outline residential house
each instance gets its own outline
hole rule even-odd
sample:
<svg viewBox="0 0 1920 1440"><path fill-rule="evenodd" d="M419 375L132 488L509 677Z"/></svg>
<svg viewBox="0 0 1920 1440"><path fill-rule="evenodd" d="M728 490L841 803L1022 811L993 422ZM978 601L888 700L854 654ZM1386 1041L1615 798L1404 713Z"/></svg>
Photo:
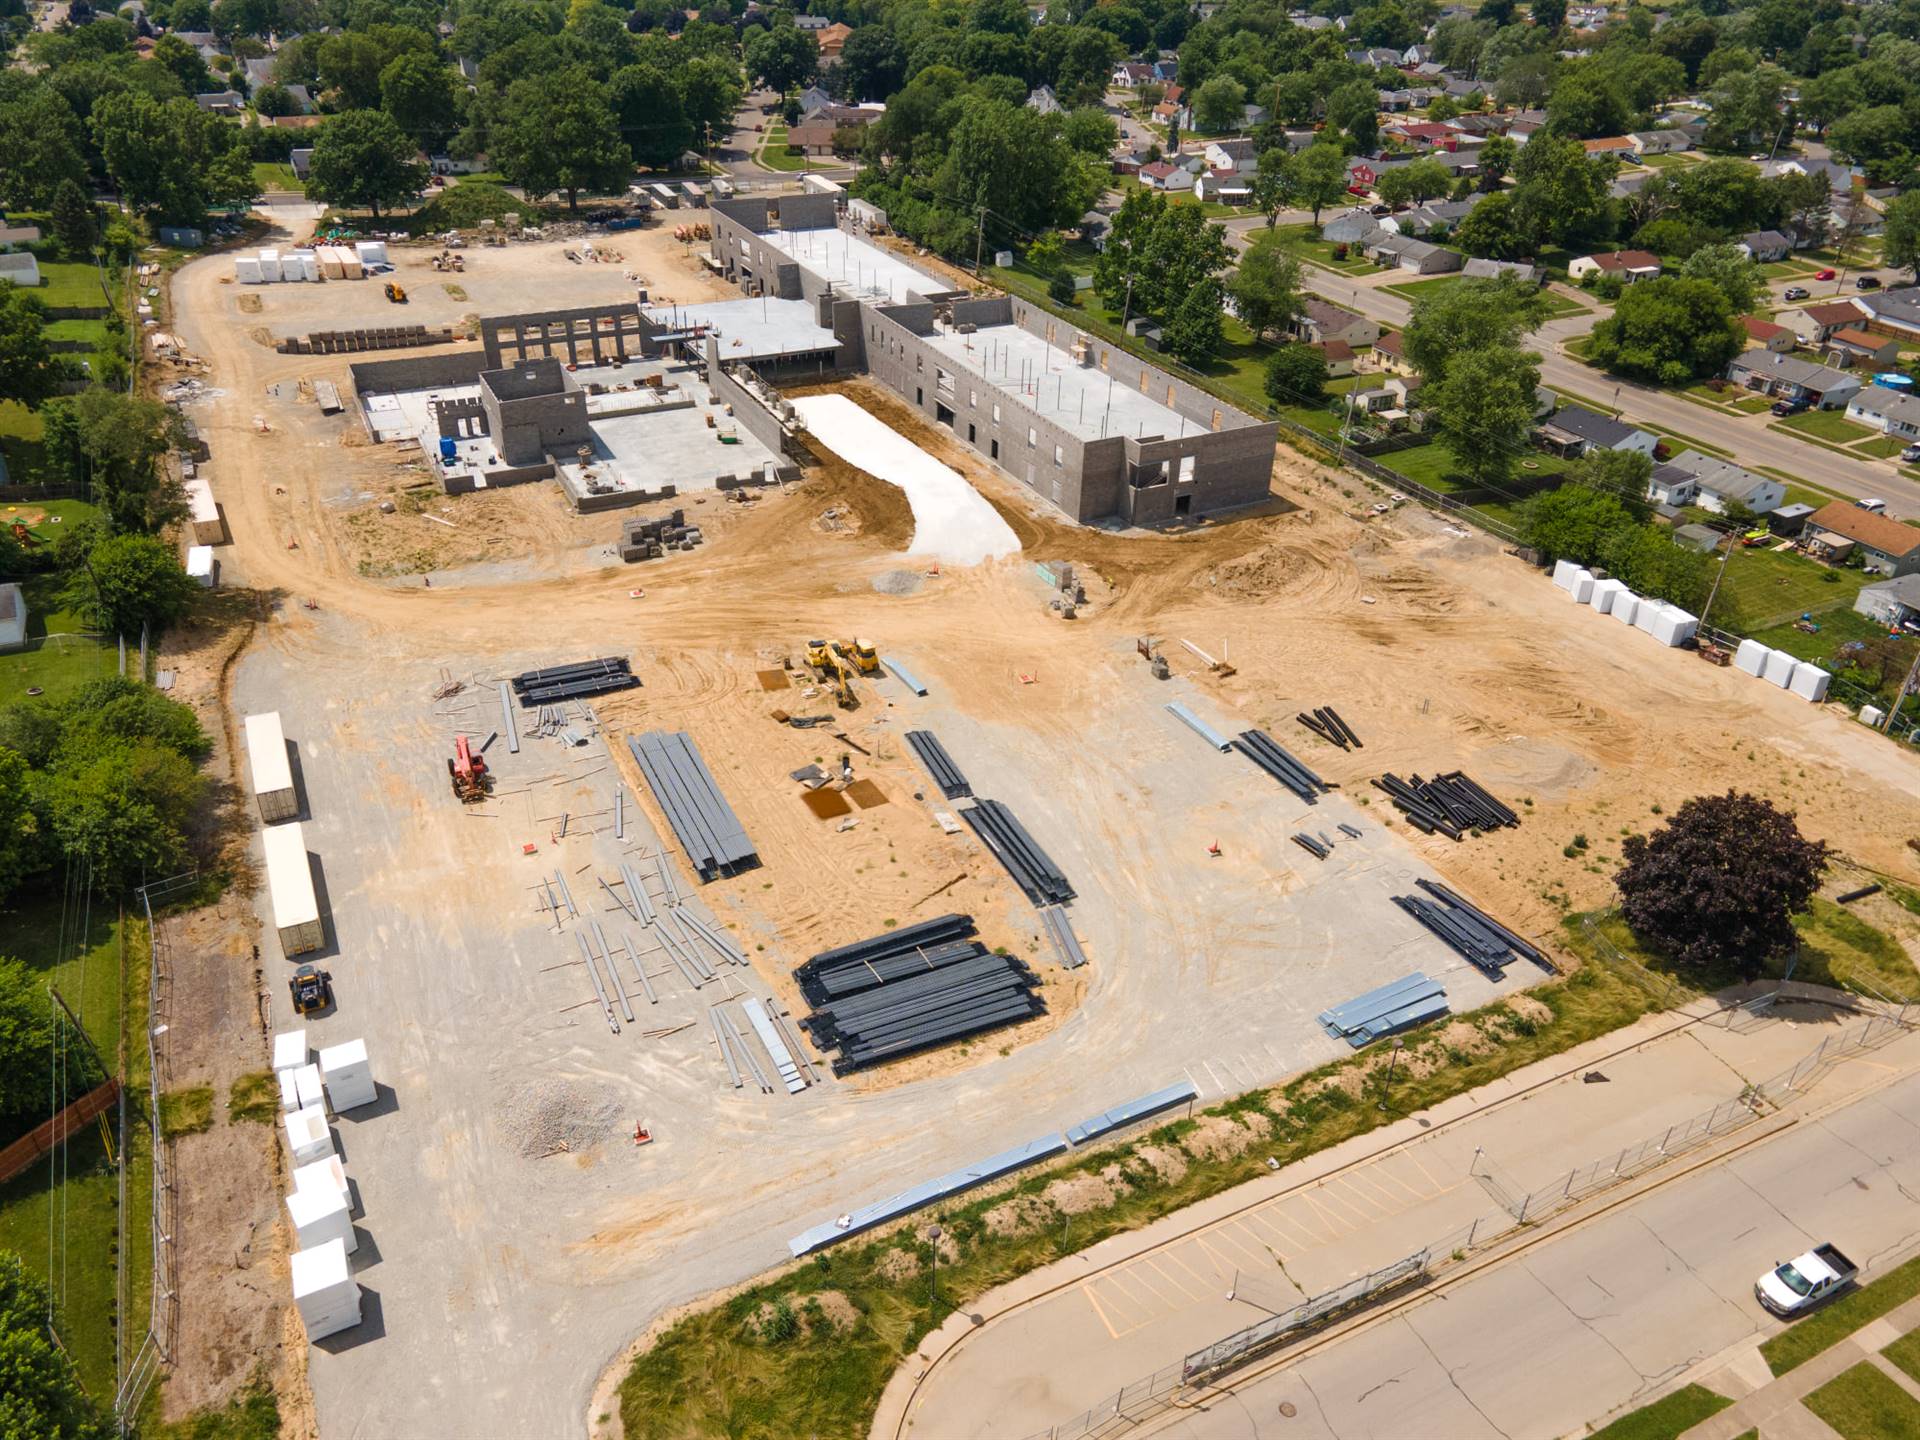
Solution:
<svg viewBox="0 0 1920 1440"><path fill-rule="evenodd" d="M1365 208L1356 207L1342 212L1327 221L1322 227L1322 239L1333 244L1354 244L1363 242L1383 228L1378 220Z"/></svg>
<svg viewBox="0 0 1920 1440"><path fill-rule="evenodd" d="M1830 303L1811 305L1803 309L1783 312L1778 321L1794 332L1800 343L1811 347L1821 345L1837 330L1863 328L1870 317L1865 310L1851 301L1839 301Z"/></svg>
<svg viewBox="0 0 1920 1440"><path fill-rule="evenodd" d="M1601 4L1577 4L1567 7L1564 23L1573 28L1587 30L1597 29L1607 23L1612 16L1608 6Z"/></svg>
<svg viewBox="0 0 1920 1440"><path fill-rule="evenodd" d="M20 585L16 583L0 584L0 650L20 648L25 644L28 615L28 606Z"/></svg>
<svg viewBox="0 0 1920 1440"><path fill-rule="evenodd" d="M1795 348L1797 341L1793 331L1785 327L1761 320L1751 315L1742 315L1740 321L1748 336L1751 343L1777 353L1789 353Z"/></svg>
<svg viewBox="0 0 1920 1440"><path fill-rule="evenodd" d="M1355 352L1347 342L1340 340L1329 340L1309 347L1320 353L1326 363L1328 377L1341 379L1355 374Z"/></svg>
<svg viewBox="0 0 1920 1440"><path fill-rule="evenodd" d="M1864 366L1887 368L1898 362L1900 348L1898 342L1890 337L1872 334L1860 329L1838 329L1830 335L1826 343L1826 358L1830 363L1844 367Z"/></svg>
<svg viewBox="0 0 1920 1440"><path fill-rule="evenodd" d="M831 112L823 112L820 116L789 127L787 133L787 149L809 156L832 156L835 137L840 127L829 116Z"/></svg>
<svg viewBox="0 0 1920 1440"><path fill-rule="evenodd" d="M1794 245L1794 237L1778 230L1764 230L1743 234L1737 242L1739 248L1757 263L1771 263L1788 259Z"/></svg>
<svg viewBox="0 0 1920 1440"><path fill-rule="evenodd" d="M1405 66L1411 68L1427 63L1434 58L1431 47L1424 43L1417 43L1410 46L1401 54L1400 63Z"/></svg>
<svg viewBox="0 0 1920 1440"><path fill-rule="evenodd" d="M1301 311L1289 324L1294 336L1309 343L1322 343L1330 339L1342 340L1356 349L1373 344L1380 334L1380 326L1370 318L1315 298L1306 298Z"/></svg>
<svg viewBox="0 0 1920 1440"><path fill-rule="evenodd" d="M43 236L39 226L29 224L17 225L10 225L0 222L0 252L10 251L16 246L30 245L39 242Z"/></svg>
<svg viewBox="0 0 1920 1440"><path fill-rule="evenodd" d="M1673 500L1668 503L1692 503L1717 513L1725 513L1733 504L1743 505L1755 515L1766 515L1784 502L1785 488L1781 481L1756 474L1741 467L1695 450L1686 450L1659 467L1670 476L1675 473L1688 475L1694 483L1694 493L1685 501Z"/></svg>
<svg viewBox="0 0 1920 1440"><path fill-rule="evenodd" d="M225 53L221 47L218 37L213 32L185 31L176 30L169 32L194 48L205 62L212 63L223 58Z"/></svg>
<svg viewBox="0 0 1920 1440"><path fill-rule="evenodd" d="M1860 378L1844 371L1794 356L1777 354L1765 349L1750 349L1730 363L1727 373L1728 379L1749 389L1788 400L1803 400L1818 409L1843 408L1862 388Z"/></svg>
<svg viewBox="0 0 1920 1440"><path fill-rule="evenodd" d="M1194 190L1200 199L1230 206L1246 206L1252 202L1252 176L1228 168L1205 171L1195 179Z"/></svg>
<svg viewBox="0 0 1920 1440"><path fill-rule="evenodd" d="M1411 375L1417 372L1406 357L1402 332L1393 332L1379 335L1370 346L1370 358L1375 367L1383 372L1400 375Z"/></svg>
<svg viewBox="0 0 1920 1440"><path fill-rule="evenodd" d="M249 91L255 93L264 86L274 83L274 58L266 57L246 59L243 63L243 72Z"/></svg>
<svg viewBox="0 0 1920 1440"><path fill-rule="evenodd" d="M1697 479L1688 471L1665 462L1654 465L1649 478L1646 498L1659 506L1679 507L1692 504L1698 493Z"/></svg>
<svg viewBox="0 0 1920 1440"><path fill-rule="evenodd" d="M1692 139L1684 130L1675 128L1631 133L1627 138L1636 157L1644 158L1648 156L1678 153L1690 150L1693 143Z"/></svg>
<svg viewBox="0 0 1920 1440"><path fill-rule="evenodd" d="M1464 101L1485 95L1487 87L1480 82L1458 78L1447 78L1444 87L1444 92L1448 97L1457 100Z"/></svg>
<svg viewBox="0 0 1920 1440"><path fill-rule="evenodd" d="M296 147L290 151L289 162L297 178L303 182L309 177L313 147Z"/></svg>
<svg viewBox="0 0 1920 1440"><path fill-rule="evenodd" d="M1657 278L1662 272L1662 265L1657 256L1643 250L1628 250L1580 257L1571 262L1568 268L1570 277L1577 282L1592 274L1615 276L1624 283L1632 283L1646 279Z"/></svg>
<svg viewBox="0 0 1920 1440"><path fill-rule="evenodd" d="M1450 124L1430 121L1403 121L1386 127L1386 134L1400 139L1420 150L1428 150L1438 148L1452 150L1456 148L1463 137L1462 132Z"/></svg>
<svg viewBox="0 0 1920 1440"><path fill-rule="evenodd" d="M1401 52L1385 47L1374 47L1346 51L1346 57L1349 62L1377 70L1398 69L1402 62Z"/></svg>
<svg viewBox="0 0 1920 1440"><path fill-rule="evenodd" d="M1460 201L1432 201L1412 208L1393 217L1394 223L1402 233L1423 236L1450 231L1485 197L1476 195Z"/></svg>
<svg viewBox="0 0 1920 1440"><path fill-rule="evenodd" d="M1392 89L1379 92L1377 103L1380 111L1387 113L1401 113L1428 103L1423 92L1405 89Z"/></svg>
<svg viewBox="0 0 1920 1440"><path fill-rule="evenodd" d="M1606 155L1627 159L1638 153L1631 137L1625 135L1584 140L1580 143L1588 156L1597 156Z"/></svg>
<svg viewBox="0 0 1920 1440"><path fill-rule="evenodd" d="M1920 441L1920 396L1906 390L1876 384L1865 387L1848 402L1847 417L1908 443Z"/></svg>
<svg viewBox="0 0 1920 1440"><path fill-rule="evenodd" d="M1418 376L1397 374L1387 377L1379 386L1366 389L1356 389L1349 392L1350 414L1364 416L1391 424L1408 419L1413 409L1411 395L1419 389L1422 382Z"/></svg>
<svg viewBox="0 0 1920 1440"><path fill-rule="evenodd" d="M1289 15L1289 22L1296 27L1315 32L1336 28L1344 30L1346 21L1343 16L1336 20L1317 15L1310 15L1303 12L1295 12Z"/></svg>
<svg viewBox="0 0 1920 1440"><path fill-rule="evenodd" d="M1166 84L1171 84L1177 79L1178 71L1178 63L1176 59L1162 59L1155 62L1152 67L1154 79L1157 83Z"/></svg>
<svg viewBox="0 0 1920 1440"><path fill-rule="evenodd" d="M1247 138L1216 139L1206 144L1202 153L1209 168L1214 171L1231 170L1244 175L1256 172L1258 167L1258 157L1253 140Z"/></svg>
<svg viewBox="0 0 1920 1440"><path fill-rule="evenodd" d="M1407 236L1383 230L1361 243L1368 259L1383 266L1390 265L1415 274L1432 275L1450 273L1461 268L1464 259L1459 252Z"/></svg>
<svg viewBox="0 0 1920 1440"><path fill-rule="evenodd" d="M1193 188L1195 181L1194 173L1182 166L1177 166L1163 161L1141 166L1138 173L1141 183L1148 188L1171 193L1188 191Z"/></svg>
<svg viewBox="0 0 1920 1440"><path fill-rule="evenodd" d="M1029 94L1025 103L1027 107L1042 115L1063 114L1065 108L1060 103L1051 87L1043 84Z"/></svg>
<svg viewBox="0 0 1920 1440"><path fill-rule="evenodd" d="M1504 275L1510 276L1520 281L1537 285L1543 282L1544 274L1538 266L1524 262L1495 260L1475 257L1467 260L1462 268L1462 274L1469 278L1492 278Z"/></svg>
<svg viewBox="0 0 1920 1440"><path fill-rule="evenodd" d="M1920 343L1920 288L1904 287L1899 289L1863 296L1857 302L1867 313L1866 329L1875 333L1886 334L1909 343Z"/></svg>
<svg viewBox="0 0 1920 1440"><path fill-rule="evenodd" d="M1186 109L1184 101L1184 88L1176 84L1167 86L1161 101L1153 107L1152 113L1156 120L1163 124L1179 121L1183 129L1186 128Z"/></svg>
<svg viewBox="0 0 1920 1440"><path fill-rule="evenodd" d="M1157 82L1151 65L1139 62L1124 62L1115 66L1110 78L1111 88L1132 89Z"/></svg>
<svg viewBox="0 0 1920 1440"><path fill-rule="evenodd" d="M37 287L43 282L36 258L30 251L0 253L0 282L10 282L22 288Z"/></svg>
<svg viewBox="0 0 1920 1440"><path fill-rule="evenodd" d="M820 64L837 64L845 44L852 34L852 29L843 23L836 22L817 32L816 37Z"/></svg>
<svg viewBox="0 0 1920 1440"><path fill-rule="evenodd" d="M195 103L203 109L217 115L236 116L245 112L247 98L237 91L225 90L194 95Z"/></svg>
<svg viewBox="0 0 1920 1440"><path fill-rule="evenodd" d="M1856 596L1853 609L1892 630L1912 628L1920 624L1920 574L1909 574L1864 587Z"/></svg>
<svg viewBox="0 0 1920 1440"><path fill-rule="evenodd" d="M1537 427L1536 435L1544 447L1566 458L1576 458L1593 449L1627 451L1651 456L1658 443L1655 435L1580 406L1564 404Z"/></svg>
<svg viewBox="0 0 1920 1440"><path fill-rule="evenodd" d="M793 16L795 27L803 31L816 32L824 29L831 23L829 17L803 14Z"/></svg>
<svg viewBox="0 0 1920 1440"><path fill-rule="evenodd" d="M1859 550L1867 569L1896 578L1920 572L1920 529L1861 508L1847 501L1834 501L1822 507L1809 518L1806 527L1811 537L1806 547L1818 556L1824 548L1830 558L1833 545L1820 539L1821 534L1835 535Z"/></svg>
<svg viewBox="0 0 1920 1440"><path fill-rule="evenodd" d="M834 97L819 85L812 85L799 96L800 113L804 117L831 106L835 103ZM822 17L804 17L811 19ZM824 28L824 25L812 28Z"/></svg>

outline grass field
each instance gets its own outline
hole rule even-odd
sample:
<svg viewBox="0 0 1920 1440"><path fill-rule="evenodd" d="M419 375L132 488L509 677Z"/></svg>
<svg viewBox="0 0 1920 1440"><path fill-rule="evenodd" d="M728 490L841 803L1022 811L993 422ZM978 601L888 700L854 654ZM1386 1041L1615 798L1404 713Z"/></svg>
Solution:
<svg viewBox="0 0 1920 1440"><path fill-rule="evenodd" d="M1518 471L1503 488L1512 494L1493 492L1457 472L1457 463L1451 451L1437 441L1425 445L1374 457L1376 462L1417 483L1440 492L1469 499L1473 509L1506 526L1519 525L1519 501L1536 490L1551 488L1564 474L1570 463L1547 455L1529 456L1536 468Z"/></svg>
<svg viewBox="0 0 1920 1440"><path fill-rule="evenodd" d="M808 159L805 155L792 153L788 148L786 124L775 122L768 126L760 151L756 157L759 164L768 169L783 172L801 171L807 167Z"/></svg>
<svg viewBox="0 0 1920 1440"><path fill-rule="evenodd" d="M1870 1284L1858 1288L1810 1314L1779 1335L1761 1344L1760 1349L1775 1377L1786 1373L1920 1293L1920 1257L1911 1259Z"/></svg>
<svg viewBox="0 0 1920 1440"><path fill-rule="evenodd" d="M1448 275L1428 279L1384 286L1384 290L1412 301L1428 296L1439 294L1462 283L1467 277L1456 275ZM1589 313L1589 307L1550 291L1543 291L1542 295L1548 305L1548 319Z"/></svg>
<svg viewBox="0 0 1920 1440"><path fill-rule="evenodd" d="M19 650L0 653L0 704L25 697L30 689L37 687L55 698L86 680L114 672L118 665L117 642L84 633L86 624L77 613L65 608L59 596L56 576L36 573L20 582L28 608L27 644ZM82 514L92 509L81 502L55 502L65 513ZM54 527L42 526L35 532L44 535ZM0 523L4 523L5 511L0 508Z"/></svg>
<svg viewBox="0 0 1920 1440"><path fill-rule="evenodd" d="M1920 1440L1920 1404L1895 1381L1870 1362L1864 1360L1806 1396L1802 1404L1846 1440Z"/></svg>
<svg viewBox="0 0 1920 1440"><path fill-rule="evenodd" d="M1854 453L1878 459L1890 459L1899 455L1904 448L1904 443L1901 439L1891 436L1882 435L1851 447Z"/></svg>
<svg viewBox="0 0 1920 1440"><path fill-rule="evenodd" d="M1881 1352L1891 1363L1915 1380L1920 1382L1920 1329L1902 1336L1884 1347Z"/></svg>
<svg viewBox="0 0 1920 1440"><path fill-rule="evenodd" d="M104 307L110 303L101 286L101 272L90 262L42 262L40 268L45 284L36 292L48 307Z"/></svg>
<svg viewBox="0 0 1920 1440"><path fill-rule="evenodd" d="M1869 428L1847 419L1839 412L1827 410L1812 410L1779 421L1781 427L1840 444L1845 444L1868 438L1874 433Z"/></svg>
<svg viewBox="0 0 1920 1440"><path fill-rule="evenodd" d="M1675 1440L1688 1429L1731 1405L1733 1401L1697 1384L1690 1384L1653 1403L1621 1416L1591 1436L1588 1440Z"/></svg>
<svg viewBox="0 0 1920 1440"><path fill-rule="evenodd" d="M1811 661L1837 674L1852 668L1844 653L1849 644L1882 639L1888 633L1876 622L1849 609L1828 611L1817 616L1814 622L1820 628L1813 635L1797 629L1791 623L1751 630L1752 637L1773 648L1783 650L1799 659ZM1906 638L1900 641L1909 665L1916 650L1920 650L1920 640ZM1890 700L1892 687L1896 687L1906 670L1903 666L1882 691ZM1858 683L1867 684L1866 678L1855 676Z"/></svg>
<svg viewBox="0 0 1920 1440"><path fill-rule="evenodd" d="M1888 997L1920 997L1920 973L1899 941L1832 902L1816 896L1807 913L1794 917L1794 926L1799 935L1800 959L1794 975L1798 979L1845 988L1864 987Z"/></svg>
<svg viewBox="0 0 1920 1440"><path fill-rule="evenodd" d="M304 185L298 178L291 164L280 162L264 162L256 161L252 167L255 182L262 190L272 192L290 192L304 194Z"/></svg>
<svg viewBox="0 0 1920 1440"><path fill-rule="evenodd" d="M1321 238L1313 225L1282 225L1258 233L1265 238L1265 243L1276 243L1304 260L1343 274L1369 274L1377 268L1363 257L1353 254L1347 260L1335 261L1332 253L1335 246ZM1263 243L1259 238L1253 244Z"/></svg>
<svg viewBox="0 0 1920 1440"><path fill-rule="evenodd" d="M1864 571L1824 566L1795 553L1760 547L1735 549L1727 559L1710 621L1731 629L1766 626L1810 612L1850 607L1859 591L1871 577Z"/></svg>

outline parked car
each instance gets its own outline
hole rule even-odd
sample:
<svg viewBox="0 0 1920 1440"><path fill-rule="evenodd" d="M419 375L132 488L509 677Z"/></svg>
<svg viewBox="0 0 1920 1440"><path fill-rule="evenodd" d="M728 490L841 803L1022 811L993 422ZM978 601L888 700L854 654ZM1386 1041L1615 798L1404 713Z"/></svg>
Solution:
<svg viewBox="0 0 1920 1440"><path fill-rule="evenodd" d="M1884 514L1887 508L1886 503L1883 499L1875 498L1863 498L1855 501L1856 507L1877 514Z"/></svg>
<svg viewBox="0 0 1920 1440"><path fill-rule="evenodd" d="M1776 416L1791 416L1802 412L1808 409L1810 402L1804 397L1777 400L1771 407L1771 413Z"/></svg>
<svg viewBox="0 0 1920 1440"><path fill-rule="evenodd" d="M1901 453L1901 460L1908 464L1920 463L1920 443L1908 445Z"/></svg>
<svg viewBox="0 0 1920 1440"><path fill-rule="evenodd" d="M1787 288L1784 292L1784 298L1788 301L1798 301L1810 298L1810 292L1804 288L1795 286Z"/></svg>
<svg viewBox="0 0 1920 1440"><path fill-rule="evenodd" d="M1867 275L1858 277L1854 283L1856 289L1864 291L1875 290L1881 288L1882 282L1878 277Z"/></svg>
<svg viewBox="0 0 1920 1440"><path fill-rule="evenodd" d="M1788 1318L1804 1312L1845 1287L1858 1272L1858 1267L1832 1244L1822 1244L1791 1261L1779 1264L1761 1276L1755 1285L1755 1296L1763 1306L1774 1314Z"/></svg>
<svg viewBox="0 0 1920 1440"><path fill-rule="evenodd" d="M1818 281L1826 281L1836 279L1836 271L1830 268L1823 268L1816 272L1814 278Z"/></svg>

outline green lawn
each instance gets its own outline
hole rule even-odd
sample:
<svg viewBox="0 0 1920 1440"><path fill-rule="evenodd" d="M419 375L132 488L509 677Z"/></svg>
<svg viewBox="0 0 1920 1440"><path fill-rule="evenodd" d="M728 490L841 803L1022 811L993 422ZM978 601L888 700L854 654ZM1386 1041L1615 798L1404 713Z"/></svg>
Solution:
<svg viewBox="0 0 1920 1440"><path fill-rule="evenodd" d="M262 190L272 192L290 192L304 194L304 186L289 163L255 161L252 167L255 182Z"/></svg>
<svg viewBox="0 0 1920 1440"><path fill-rule="evenodd" d="M1412 301L1428 296L1439 294L1463 282L1467 277L1460 275L1448 275L1380 287L1387 291ZM1589 313L1589 307L1550 291L1542 290L1542 297L1548 304L1548 319Z"/></svg>
<svg viewBox="0 0 1920 1440"><path fill-rule="evenodd" d="M1277 226L1259 233L1253 244L1277 243L1300 258L1330 270L1346 274L1370 273L1378 269L1356 252L1350 252L1350 258L1338 261L1333 258L1334 245L1320 238L1316 228L1309 224Z"/></svg>
<svg viewBox="0 0 1920 1440"><path fill-rule="evenodd" d="M1761 1351L1775 1377L1784 1374L1920 1293L1920 1257L1911 1259L1870 1284L1864 1285L1815 1310L1784 1332L1761 1344Z"/></svg>
<svg viewBox="0 0 1920 1440"><path fill-rule="evenodd" d="M1793 918L1800 945L1800 959L1794 973L1797 979L1844 988L1863 988L1891 997L1920 996L1920 974L1899 941L1833 902L1816 896L1807 912Z"/></svg>
<svg viewBox="0 0 1920 1440"><path fill-rule="evenodd" d="M1482 486L1457 472L1457 463L1451 451L1435 440L1424 445L1374 457L1375 462L1433 490L1467 499L1473 508L1506 527L1519 525L1518 501L1514 497L1522 498L1537 491L1552 488L1564 475L1570 463L1545 454L1530 455L1524 463L1534 468L1517 470L1511 479L1496 489Z"/></svg>
<svg viewBox="0 0 1920 1440"><path fill-rule="evenodd" d="M1882 435L1851 447L1854 453L1865 455L1878 459L1890 459L1900 454L1904 447L1904 441L1892 436Z"/></svg>
<svg viewBox="0 0 1920 1440"><path fill-rule="evenodd" d="M1892 1363L1915 1380L1920 1382L1920 1329L1902 1336L1884 1347L1881 1353Z"/></svg>
<svg viewBox="0 0 1920 1440"><path fill-rule="evenodd" d="M1690 1384L1653 1403L1623 1415L1592 1435L1588 1440L1675 1440L1688 1429L1731 1405L1733 1401L1698 1384Z"/></svg>
<svg viewBox="0 0 1920 1440"><path fill-rule="evenodd" d="M1814 274L1819 267L1804 263L1798 260L1790 260L1764 263L1761 267L1763 274L1770 279L1792 279L1803 278Z"/></svg>
<svg viewBox="0 0 1920 1440"><path fill-rule="evenodd" d="M1768 409L1771 403L1766 397L1755 395L1733 387L1723 387L1717 390L1707 382L1701 382L1682 391L1683 396L1701 401L1719 408L1731 410L1741 414L1756 414Z"/></svg>
<svg viewBox="0 0 1920 1440"><path fill-rule="evenodd" d="M1901 662L1886 684L1875 687L1872 675L1854 669L1847 649L1854 644L1884 639L1887 633L1879 624L1849 609L1829 611L1816 617L1817 633L1810 635L1788 624L1750 631L1752 637L1764 644L1812 662L1869 690L1875 690L1883 703L1889 701L1916 653L1920 653L1920 640L1904 636L1896 646Z"/></svg>
<svg viewBox="0 0 1920 1440"><path fill-rule="evenodd" d="M38 687L55 697L87 680L114 672L118 665L117 642L84 634L85 624L79 615L62 607L54 576L36 573L21 582L28 609L27 644L22 649L0 653L0 704L23 698L31 687ZM65 502L82 513L89 508L78 502ZM55 527L42 525L36 533L43 535ZM5 521L5 508L0 506L0 523Z"/></svg>
<svg viewBox="0 0 1920 1440"><path fill-rule="evenodd" d="M1846 1440L1920 1440L1920 1403L1870 1361L1862 1361L1803 1398L1804 1406Z"/></svg>
<svg viewBox="0 0 1920 1440"><path fill-rule="evenodd" d="M1641 157L1634 163L1656 170L1699 163L1689 154L1685 152L1648 155Z"/></svg>
<svg viewBox="0 0 1920 1440"><path fill-rule="evenodd" d="M758 163L768 169L783 172L791 172L806 169L809 158L803 154L795 154L788 148L787 127L783 122L775 122L769 125L759 152L756 157Z"/></svg>
<svg viewBox="0 0 1920 1440"><path fill-rule="evenodd" d="M1813 410L1786 418L1779 422L1782 427L1830 441L1843 444L1870 437L1874 432L1867 427L1845 418L1844 414L1837 411Z"/></svg>
<svg viewBox="0 0 1920 1440"><path fill-rule="evenodd" d="M51 483L55 478L49 470L44 448L44 428L39 415L14 400L0 401L0 458L4 458L8 483L21 484Z"/></svg>
<svg viewBox="0 0 1920 1440"><path fill-rule="evenodd" d="M1727 559L1709 621L1726 629L1746 630L1770 625L1802 615L1851 606L1860 589L1871 577L1865 571L1824 566L1792 551L1779 552L1767 547L1736 548Z"/></svg>
<svg viewBox="0 0 1920 1440"><path fill-rule="evenodd" d="M44 281L43 287L36 292L48 307L104 307L110 303L101 286L101 273L91 261L41 262L39 267Z"/></svg>

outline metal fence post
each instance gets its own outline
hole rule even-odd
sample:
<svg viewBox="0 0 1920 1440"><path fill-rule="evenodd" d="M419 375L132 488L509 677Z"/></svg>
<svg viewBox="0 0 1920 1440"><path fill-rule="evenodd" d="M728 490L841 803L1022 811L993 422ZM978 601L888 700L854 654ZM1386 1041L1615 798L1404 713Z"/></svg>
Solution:
<svg viewBox="0 0 1920 1440"><path fill-rule="evenodd" d="M1477 1226L1480 1217L1476 1217L1472 1224L1466 1244L1465 1248L1470 1251L1473 1246L1474 1240L1477 1231Z"/></svg>

